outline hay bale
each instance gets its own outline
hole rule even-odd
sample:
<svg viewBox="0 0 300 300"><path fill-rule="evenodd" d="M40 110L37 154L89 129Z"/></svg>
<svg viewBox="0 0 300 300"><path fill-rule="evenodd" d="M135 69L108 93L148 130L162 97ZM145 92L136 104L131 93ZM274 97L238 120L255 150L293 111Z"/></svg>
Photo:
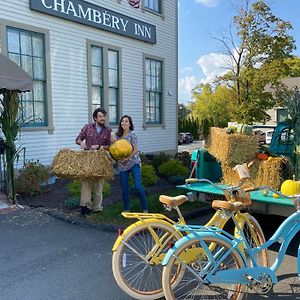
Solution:
<svg viewBox="0 0 300 300"><path fill-rule="evenodd" d="M222 164L222 175L223 173L222 183L230 185L237 185L240 183L240 179L236 170L235 170L227 164L226 163ZM253 164L249 170L250 174L250 179L245 180L243 187L254 187L255 185L255 179L257 175L261 161L254 159Z"/></svg>
<svg viewBox="0 0 300 300"><path fill-rule="evenodd" d="M210 133L208 150L210 154L214 156L224 164L228 165L229 167L233 167L236 165L245 163L249 162L253 160L258 150L258 142L257 137L253 135L237 134L227 134L224 129L220 128L212 127Z"/></svg>
<svg viewBox="0 0 300 300"><path fill-rule="evenodd" d="M100 150L76 151L69 149L64 148L60 150L54 158L52 165L52 171L55 175L59 177L70 178L100 178L111 179L113 176L113 170L111 158L106 150L100 147Z"/></svg>
<svg viewBox="0 0 300 300"><path fill-rule="evenodd" d="M267 186L272 188L276 190L280 190L281 185L284 180L291 178L292 171L292 167L290 162L287 158L283 157L271 157L273 158L261 162L257 176L255 181L257 186Z"/></svg>

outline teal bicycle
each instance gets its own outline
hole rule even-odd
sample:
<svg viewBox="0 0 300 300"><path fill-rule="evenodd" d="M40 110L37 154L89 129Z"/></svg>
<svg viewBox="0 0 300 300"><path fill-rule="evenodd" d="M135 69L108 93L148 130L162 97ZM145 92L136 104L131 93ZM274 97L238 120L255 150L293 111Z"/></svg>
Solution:
<svg viewBox="0 0 300 300"><path fill-rule="evenodd" d="M264 190L268 189L282 197L290 198L295 204L297 211L287 218L268 241L256 247L251 247L248 243L239 225L235 223L240 233L238 236L234 236L219 228L214 227L194 226L177 226L177 229L186 232L190 232L190 234L180 239L168 252L163 262L164 267L162 281L164 293L167 300L172 299L226 299L239 300L243 298L249 288L257 293L263 294L267 294L278 281L276 274L282 262L286 252L292 239L300 230L300 195L286 196L267 187L258 188ZM271 267L260 265L257 259L259 253L267 249L276 242L281 244L277 258ZM298 274L300 277L300 244L298 250ZM198 253L193 256L190 253Z"/></svg>

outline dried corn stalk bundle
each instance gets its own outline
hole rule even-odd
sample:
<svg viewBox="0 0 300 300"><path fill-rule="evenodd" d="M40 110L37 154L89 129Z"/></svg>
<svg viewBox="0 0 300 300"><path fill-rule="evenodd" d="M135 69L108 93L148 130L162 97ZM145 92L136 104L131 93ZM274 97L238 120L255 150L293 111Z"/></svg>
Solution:
<svg viewBox="0 0 300 300"><path fill-rule="evenodd" d="M110 157L106 150L102 148L99 150L77 151L65 148L60 150L59 152L54 158L52 165L52 171L55 175L59 177L70 178L100 178L111 179L113 176L113 171L112 162Z"/></svg>
<svg viewBox="0 0 300 300"><path fill-rule="evenodd" d="M247 163L253 160L258 150L258 142L257 137L251 135L241 134L227 134L224 129L214 127L211 128L209 144L208 149L209 153L216 157L216 158L222 162L222 167L224 163L230 167L240 164Z"/></svg>
<svg viewBox="0 0 300 300"><path fill-rule="evenodd" d="M265 161L261 161L259 169L256 179L256 184L259 186L268 186L276 190L280 190L281 185L284 180L291 178L292 168L290 161L286 158L282 157L272 157Z"/></svg>

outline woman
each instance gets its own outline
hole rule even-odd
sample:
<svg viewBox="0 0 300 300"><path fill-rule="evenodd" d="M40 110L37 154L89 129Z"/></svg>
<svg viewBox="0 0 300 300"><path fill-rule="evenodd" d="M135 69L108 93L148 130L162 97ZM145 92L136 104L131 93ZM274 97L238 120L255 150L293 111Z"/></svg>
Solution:
<svg viewBox="0 0 300 300"><path fill-rule="evenodd" d="M118 167L123 198L124 206L124 211L129 213L130 209L129 184L129 175L131 171L133 178L136 191L137 190L142 206L143 212L148 213L148 207L144 189L142 185L140 164L141 162L138 152L137 137L133 130L134 130L133 122L131 117L125 114L120 120L118 129L117 134L117 139L126 139L133 146L133 150L129 157L118 161Z"/></svg>

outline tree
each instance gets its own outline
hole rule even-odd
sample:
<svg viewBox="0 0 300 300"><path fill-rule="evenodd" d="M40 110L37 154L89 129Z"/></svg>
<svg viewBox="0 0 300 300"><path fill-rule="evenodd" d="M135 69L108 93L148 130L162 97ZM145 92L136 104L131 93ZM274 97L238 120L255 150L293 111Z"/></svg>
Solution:
<svg viewBox="0 0 300 300"><path fill-rule="evenodd" d="M187 117L190 113L191 112L189 108L185 105L181 103L178 103L178 118L183 119Z"/></svg>
<svg viewBox="0 0 300 300"><path fill-rule="evenodd" d="M250 0L242 0L241 4L235 7L236 13L229 31L229 35L216 39L220 41L224 47L231 60L231 66L226 74L217 78L216 83L220 85L225 85L232 90L232 99L236 104L237 108L234 112L234 120L245 123L264 122L270 117L264 112L275 106L277 100L274 95L282 89L282 85L279 81L283 74L287 74L292 65L287 63L293 49L295 49L295 43L293 39L287 32L292 28L291 24L273 15L269 6L262 0L256 1L250 7ZM268 83L276 93L267 92L265 88Z"/></svg>
<svg viewBox="0 0 300 300"><path fill-rule="evenodd" d="M214 126L223 127L227 126L228 121L230 121L235 109L234 104L232 100L233 94L231 90L225 86L217 86L214 90L211 85L207 84L197 86L193 91L193 95L195 102L191 104L192 116L199 119L202 124L204 120L209 120L204 122Z"/></svg>

